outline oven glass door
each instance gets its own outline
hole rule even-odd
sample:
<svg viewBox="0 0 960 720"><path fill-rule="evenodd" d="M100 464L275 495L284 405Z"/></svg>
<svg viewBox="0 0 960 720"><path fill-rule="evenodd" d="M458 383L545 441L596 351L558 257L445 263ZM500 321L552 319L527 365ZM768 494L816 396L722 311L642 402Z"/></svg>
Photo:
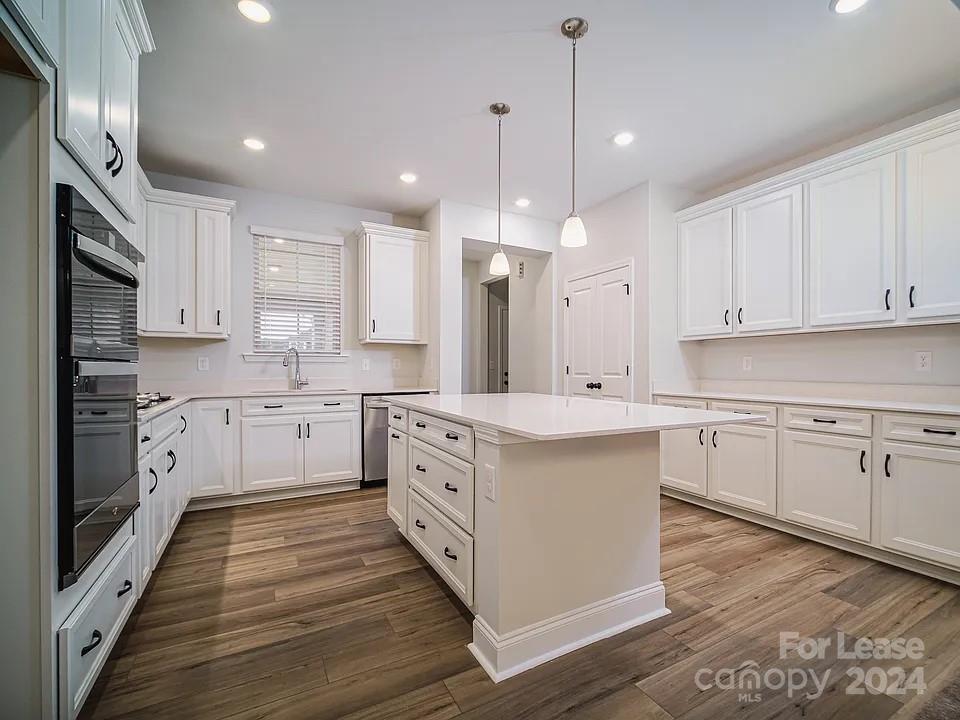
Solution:
<svg viewBox="0 0 960 720"><path fill-rule="evenodd" d="M76 362L73 397L73 484L74 567L78 573L134 510L139 500L137 453L137 435L138 423L136 405L137 379L136 364L120 362L81 362Z"/></svg>

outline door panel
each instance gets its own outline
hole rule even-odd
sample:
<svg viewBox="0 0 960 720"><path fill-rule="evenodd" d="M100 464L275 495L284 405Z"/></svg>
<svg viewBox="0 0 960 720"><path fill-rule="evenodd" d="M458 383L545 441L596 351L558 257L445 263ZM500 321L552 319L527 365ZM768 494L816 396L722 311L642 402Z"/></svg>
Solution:
<svg viewBox="0 0 960 720"><path fill-rule="evenodd" d="M361 434L359 413L325 413L305 416L306 437L304 447L304 481L308 484L332 482L360 479L360 442Z"/></svg>
<svg viewBox="0 0 960 720"><path fill-rule="evenodd" d="M296 486L304 484L304 432L302 416L264 416L241 419L241 485L243 492L247 492Z"/></svg>
<svg viewBox="0 0 960 720"><path fill-rule="evenodd" d="M60 117L58 123L59 134L71 150L94 175L102 179L106 171L103 166L104 154L104 121L101 91L103 77L101 57L104 33L108 21L106 15L109 4L101 0L74 0L63 3L64 25L70 31L63 33L64 48L61 74L58 79Z"/></svg>
<svg viewBox="0 0 960 720"><path fill-rule="evenodd" d="M596 336L594 348L596 353L594 379L600 383L599 397L611 400L632 401L632 385L628 376L632 342L631 309L632 298L629 293L629 268L623 267L596 276L597 315L593 319Z"/></svg>
<svg viewBox="0 0 960 720"><path fill-rule="evenodd" d="M195 249L196 211L192 208L149 202L147 206L147 329L151 331L174 333L193 333L195 323Z"/></svg>
<svg viewBox="0 0 960 720"><path fill-rule="evenodd" d="M408 483L407 470L408 446L408 434L389 428L388 457L387 504L388 515L393 519L401 533L406 535L407 531L406 524Z"/></svg>
<svg viewBox="0 0 960 720"><path fill-rule="evenodd" d="M111 2L109 22L104 39L104 125L119 148L119 153L107 141L105 163L113 160L112 167L107 170L109 186L117 201L132 214L134 203L136 157L134 131L134 99L137 82L136 74L138 50L125 10L120 2Z"/></svg>
<svg viewBox="0 0 960 720"><path fill-rule="evenodd" d="M595 370L593 357L594 353L592 334L594 320L598 312L595 307L596 301L596 278L590 277L568 283L569 306L566 310L566 365L570 371L565 375L566 383L566 396L593 397L593 390L586 388L586 384L593 381L593 374Z"/></svg>
<svg viewBox="0 0 960 720"><path fill-rule="evenodd" d="M732 209L728 208L681 224L679 228L680 282L680 337L732 335L733 328L730 316L732 277Z"/></svg>
<svg viewBox="0 0 960 720"><path fill-rule="evenodd" d="M713 499L769 515L776 514L777 430L773 428L732 425L710 428L710 443L708 453L710 470L709 479L709 496Z"/></svg>
<svg viewBox="0 0 960 720"><path fill-rule="evenodd" d="M239 419L239 401L193 401L191 405L192 447L198 450L191 455L192 497L204 497L235 494L236 490L236 458L238 453L237 434Z"/></svg>
<svg viewBox="0 0 960 720"><path fill-rule="evenodd" d="M414 240L370 234L367 239L369 250L369 281L367 291L369 296L371 325L368 336L375 340L389 340L412 341L419 339L420 331L419 311L422 300L420 296L422 264L421 259L422 243Z"/></svg>

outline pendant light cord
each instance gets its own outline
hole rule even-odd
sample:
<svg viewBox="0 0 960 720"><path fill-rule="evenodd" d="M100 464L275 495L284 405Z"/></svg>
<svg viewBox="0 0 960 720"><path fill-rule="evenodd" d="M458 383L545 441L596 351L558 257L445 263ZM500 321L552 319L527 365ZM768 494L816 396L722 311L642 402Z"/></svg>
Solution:
<svg viewBox="0 0 960 720"><path fill-rule="evenodd" d="M571 214L576 213L575 191L576 193L576 51L577 41L575 37L572 42L573 49L572 52L573 61L572 66L572 138L571 147L572 149L571 162L572 169L571 174Z"/></svg>
<svg viewBox="0 0 960 720"><path fill-rule="evenodd" d="M497 214L498 225L497 229L498 233L498 252L501 251L501 166L502 124L502 115L498 115L498 154L497 183L498 189Z"/></svg>

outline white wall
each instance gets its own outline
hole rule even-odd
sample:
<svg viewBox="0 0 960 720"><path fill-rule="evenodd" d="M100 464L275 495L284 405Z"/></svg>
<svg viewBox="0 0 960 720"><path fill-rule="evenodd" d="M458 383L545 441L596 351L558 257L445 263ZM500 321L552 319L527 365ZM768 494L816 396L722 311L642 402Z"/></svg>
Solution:
<svg viewBox="0 0 960 720"><path fill-rule="evenodd" d="M278 358L269 362L245 360L241 355L252 351L253 317L253 264L251 224L345 237L345 277L344 350L349 356L345 361L331 362L305 361L303 371L314 387L398 387L414 385L419 382L425 352L422 347L360 345L358 340L357 247L353 234L361 221L415 226L417 221L379 212L192 179L148 173L153 187L235 200L238 204L232 219L231 294L231 337L226 341L141 338L140 387L146 391L172 391L221 390L239 387L279 387L286 383L291 371L282 367ZM197 357L209 357L209 372L197 371ZM370 360L370 370L361 370L361 359ZM391 367L394 360L399 360L399 369Z"/></svg>

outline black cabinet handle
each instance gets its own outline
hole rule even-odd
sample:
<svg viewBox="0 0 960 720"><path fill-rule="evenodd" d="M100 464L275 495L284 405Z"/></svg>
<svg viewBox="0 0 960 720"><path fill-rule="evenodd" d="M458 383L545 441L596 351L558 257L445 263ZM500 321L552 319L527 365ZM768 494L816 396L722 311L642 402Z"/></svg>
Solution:
<svg viewBox="0 0 960 720"><path fill-rule="evenodd" d="M376 323L375 319L372 319L371 321L372 329L372 333L376 333Z"/></svg>
<svg viewBox="0 0 960 720"><path fill-rule="evenodd" d="M715 429L712 434L712 439L711 439L713 447L717 449L717 432Z"/></svg>
<svg viewBox="0 0 960 720"><path fill-rule="evenodd" d="M445 438L449 440L455 441L459 440L459 435L455 434L455 433L448 432L445 434Z"/></svg>
<svg viewBox="0 0 960 720"><path fill-rule="evenodd" d="M586 389L594 389L594 387L595 387L593 382L587 382L585 385Z"/></svg>
<svg viewBox="0 0 960 720"><path fill-rule="evenodd" d="M311 434L311 423L307 422L309 423L306 423L306 438L310 440Z"/></svg>
<svg viewBox="0 0 960 720"><path fill-rule="evenodd" d="M391 437L394 439L398 439L399 441L400 437L399 434L393 433L391 433Z"/></svg>
<svg viewBox="0 0 960 720"><path fill-rule="evenodd" d="M952 430L940 430L929 428L923 428L924 433L939 435L950 436L956 436L958 431Z"/></svg>
<svg viewBox="0 0 960 720"><path fill-rule="evenodd" d="M301 439L302 435L302 428L301 423L298 423L297 428L298 428L298 432L297 433L298 439Z"/></svg>
<svg viewBox="0 0 960 720"><path fill-rule="evenodd" d="M226 408L225 411L226 425L230 425L230 412L229 408Z"/></svg>
<svg viewBox="0 0 960 720"><path fill-rule="evenodd" d="M185 324L185 309L181 308L180 313L180 324L183 325Z"/></svg>
<svg viewBox="0 0 960 720"><path fill-rule="evenodd" d="M738 310L738 324L743 324L742 316L743 312L743 308L741 306Z"/></svg>
<svg viewBox="0 0 960 720"><path fill-rule="evenodd" d="M263 409L275 409L282 408L284 404L265 404Z"/></svg>
<svg viewBox="0 0 960 720"><path fill-rule="evenodd" d="M416 527L421 528L419 529L424 529L427 527L418 519L416 519L415 522Z"/></svg>
<svg viewBox="0 0 960 720"><path fill-rule="evenodd" d="M108 130L105 134L107 140L111 145L114 151L113 157L105 162L105 170L111 170L119 159L120 155L119 147L112 135Z"/></svg>
<svg viewBox="0 0 960 720"><path fill-rule="evenodd" d="M699 434L699 442L702 447L704 444L704 429L700 427Z"/></svg>
<svg viewBox="0 0 960 720"><path fill-rule="evenodd" d="M423 473L426 473L427 469L423 466L419 464L418 463L415 467L416 470Z"/></svg>
<svg viewBox="0 0 960 720"><path fill-rule="evenodd" d="M402 416L398 414L394 414L392 417L394 418L392 419L401 420L402 418Z"/></svg>
<svg viewBox="0 0 960 720"><path fill-rule="evenodd" d="M153 476L154 480L152 487L149 490L148 494L152 494L156 489L158 485L158 476L156 472L153 468L149 468L149 473Z"/></svg>
<svg viewBox="0 0 960 720"><path fill-rule="evenodd" d="M884 469L886 478L890 478L891 476L890 468L891 454L887 453L885 457Z"/></svg>
<svg viewBox="0 0 960 720"><path fill-rule="evenodd" d="M85 656L87 654L95 648L101 643L102 639L102 635L100 631L95 629L92 634L90 643L82 648L80 652L81 656Z"/></svg>
<svg viewBox="0 0 960 720"><path fill-rule="evenodd" d="M179 434L183 434L187 429L187 422L184 416L182 415L181 414L180 418L183 424L183 426Z"/></svg>
<svg viewBox="0 0 960 720"><path fill-rule="evenodd" d="M860 468L862 473L866 473L865 461L866 455L866 450L862 450L860 457Z"/></svg>
<svg viewBox="0 0 960 720"><path fill-rule="evenodd" d="M455 561L459 558L458 557L457 555L450 552L448 547L444 546L444 554L446 557Z"/></svg>
<svg viewBox="0 0 960 720"><path fill-rule="evenodd" d="M143 435L141 438L141 443L145 443L150 441L152 436L148 435Z"/></svg>
<svg viewBox="0 0 960 720"><path fill-rule="evenodd" d="M450 492L457 493L458 493L458 487L454 486L447 482L445 482L444 485L444 489Z"/></svg>
<svg viewBox="0 0 960 720"><path fill-rule="evenodd" d="M90 411L91 415L102 416L108 415L108 411L104 410L92 410Z"/></svg>
<svg viewBox="0 0 960 720"><path fill-rule="evenodd" d="M915 301L914 296L916 288L915 284L910 286L908 297L910 309L915 307Z"/></svg>
<svg viewBox="0 0 960 720"><path fill-rule="evenodd" d="M119 159L119 163L116 167L111 170L111 177L117 177L121 171L125 163L124 156L119 146L115 143L116 148Z"/></svg>
<svg viewBox="0 0 960 720"><path fill-rule="evenodd" d="M177 459L176 455L172 450L168 450L167 456L171 458L172 462L171 466L168 468L167 473L171 472L175 468L177 463Z"/></svg>
<svg viewBox="0 0 960 720"><path fill-rule="evenodd" d="M221 311L219 308L216 312L216 325L220 327L221 321Z"/></svg>
<svg viewBox="0 0 960 720"><path fill-rule="evenodd" d="M889 311L891 309L890 300L891 293L891 289L887 288L885 292L885 296L884 300L885 304L885 308Z"/></svg>
<svg viewBox="0 0 960 720"><path fill-rule="evenodd" d="M117 593L117 597L121 597L126 594L132 590L133 586L132 582L128 579L129 580L125 580L122 589Z"/></svg>
<svg viewBox="0 0 960 720"><path fill-rule="evenodd" d="M340 406L342 402L325 402L322 404L326 407Z"/></svg>
<svg viewBox="0 0 960 720"><path fill-rule="evenodd" d="M729 318L730 310L726 308L724 315L724 322L726 326L729 326Z"/></svg>
<svg viewBox="0 0 960 720"><path fill-rule="evenodd" d="M418 428L424 429L426 428L426 424L421 422L416 422L415 425Z"/></svg>
<svg viewBox="0 0 960 720"><path fill-rule="evenodd" d="M837 419L822 419L814 417L812 420L814 423L825 424L837 424Z"/></svg>

